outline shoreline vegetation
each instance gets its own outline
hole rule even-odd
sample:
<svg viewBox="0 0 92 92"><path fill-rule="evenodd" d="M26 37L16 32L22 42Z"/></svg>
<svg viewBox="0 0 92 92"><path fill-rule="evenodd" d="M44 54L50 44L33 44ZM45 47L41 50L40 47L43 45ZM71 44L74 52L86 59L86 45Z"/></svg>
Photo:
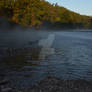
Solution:
<svg viewBox="0 0 92 92"><path fill-rule="evenodd" d="M3 31L1 32L6 31L20 31L18 30L27 31L40 31L45 32L43 31L50 32L55 32L53 31L57 32L55 31L60 32L58 31L66 32L64 31L68 32L67 31L72 32L76 31L74 32L91 32L92 31L91 28L82 28L76 27L78 28L73 27L69 27L69 25L67 28L66 24L60 24L63 26L57 25L55 27L53 23L53 25L50 24L44 25L39 28L38 28L34 26L32 27L28 26L24 26L21 24L15 23L14 21L10 21L10 20L4 17L1 17L0 20L0 31ZM66 25L64 26L62 25Z"/></svg>
<svg viewBox="0 0 92 92"><path fill-rule="evenodd" d="M9 23L12 24L18 25L18 24L24 27L30 27L31 29L40 30L49 30L47 29L54 30L71 29L92 29L92 18L91 16L81 15L72 11L69 10L63 7L58 5L59 4L51 4L48 2L44 0L21 0L23 1L19 0L1 0L0 3L0 16L5 17L7 20L8 18Z"/></svg>

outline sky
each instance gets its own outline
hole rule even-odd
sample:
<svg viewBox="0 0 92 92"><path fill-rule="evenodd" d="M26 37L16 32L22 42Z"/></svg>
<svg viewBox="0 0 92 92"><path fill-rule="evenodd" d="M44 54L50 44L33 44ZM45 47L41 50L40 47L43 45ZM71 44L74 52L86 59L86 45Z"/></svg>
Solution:
<svg viewBox="0 0 92 92"><path fill-rule="evenodd" d="M70 10L74 11L83 15L88 15L92 16L92 0L45 0L51 3L58 3L58 5L63 6L66 8L70 9Z"/></svg>

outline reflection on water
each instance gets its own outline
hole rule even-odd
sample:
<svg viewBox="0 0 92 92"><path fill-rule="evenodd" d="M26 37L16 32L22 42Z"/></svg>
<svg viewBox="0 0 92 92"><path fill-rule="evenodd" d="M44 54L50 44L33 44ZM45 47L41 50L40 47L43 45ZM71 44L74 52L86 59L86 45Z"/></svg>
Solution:
<svg viewBox="0 0 92 92"><path fill-rule="evenodd" d="M10 66L13 68L13 67L17 67L18 69L18 66L23 67L26 63L30 63L31 66L32 62L31 61L39 60L39 52L40 48L36 48L24 49L18 49L12 48L8 48L6 49L2 49L3 55L4 56L6 57L2 58L2 62L8 63L6 64Z"/></svg>
<svg viewBox="0 0 92 92"><path fill-rule="evenodd" d="M0 69L2 68L4 71L5 72L0 71L1 73L5 73L5 74L11 81L15 83L14 85L17 85L17 87L29 87L42 79L47 76L50 75L56 76L63 79L83 79L92 81L92 41L92 33L88 34L90 33L83 32L85 33L77 32L79 33L73 32L67 33L69 32L57 32L52 34L56 35L55 36L55 38L52 44L51 49L53 48L54 49L54 53L50 54L45 57L45 59L39 59L39 55L42 48L38 43L42 40L40 39L47 39L50 33L39 33L34 37L30 34L29 36L26 32L25 36L30 39L28 39L24 40L24 43L17 40L15 43L17 43L16 45L19 45L18 43L20 43L20 45L21 48L17 48L18 46L14 47L14 44L11 49L11 43L13 40L11 42L12 36L10 40L8 40L8 46L0 48L0 60L2 61L0 65ZM0 43L5 45L5 42L2 42ZM6 39L2 37L1 37L0 39ZM15 41L15 37L17 39L15 35L14 41ZM70 33L71 33L73 35L70 35ZM21 35L21 39L23 38ZM47 51L50 52L51 50ZM7 66L8 67L5 67L3 66ZM32 40L34 41L29 41ZM10 43L10 48L9 46ZM89 39L88 37L89 35ZM6 38L8 38L7 36ZM25 49L24 47L25 45ZM4 67L4 70L3 68Z"/></svg>

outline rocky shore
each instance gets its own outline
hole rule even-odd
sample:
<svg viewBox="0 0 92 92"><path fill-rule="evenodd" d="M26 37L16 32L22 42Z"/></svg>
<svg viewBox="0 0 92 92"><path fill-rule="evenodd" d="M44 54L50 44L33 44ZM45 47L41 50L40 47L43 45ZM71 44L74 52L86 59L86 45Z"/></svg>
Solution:
<svg viewBox="0 0 92 92"><path fill-rule="evenodd" d="M45 78L45 79L40 81L39 83L35 85L31 88L18 89L17 90L15 86L15 88L10 88L9 85L8 85L9 83L9 81L4 81L0 82L0 84L1 90L0 88L1 91L0 92L92 92L92 82L90 82L83 80L61 80L57 78L53 77L49 77ZM9 86L6 86L5 88L5 85L7 85Z"/></svg>

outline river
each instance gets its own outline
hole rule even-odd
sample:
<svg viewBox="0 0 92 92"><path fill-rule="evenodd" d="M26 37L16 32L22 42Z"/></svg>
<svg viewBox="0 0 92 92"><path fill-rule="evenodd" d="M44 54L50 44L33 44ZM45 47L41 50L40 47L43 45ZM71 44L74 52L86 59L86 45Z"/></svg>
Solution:
<svg viewBox="0 0 92 92"><path fill-rule="evenodd" d="M0 55L1 65L0 63L1 68L0 73L2 73L7 77L13 82L15 83L13 84L18 86L16 87L29 87L35 84L47 76L53 76L66 80L77 80L82 79L90 81L92 81L92 32L59 32L51 32L25 31L8 31L6 32L0 32ZM3 62L4 64L1 63Z"/></svg>

